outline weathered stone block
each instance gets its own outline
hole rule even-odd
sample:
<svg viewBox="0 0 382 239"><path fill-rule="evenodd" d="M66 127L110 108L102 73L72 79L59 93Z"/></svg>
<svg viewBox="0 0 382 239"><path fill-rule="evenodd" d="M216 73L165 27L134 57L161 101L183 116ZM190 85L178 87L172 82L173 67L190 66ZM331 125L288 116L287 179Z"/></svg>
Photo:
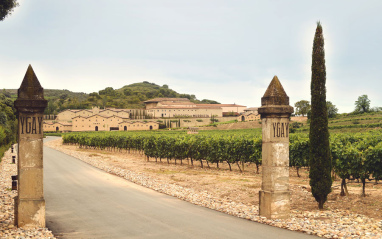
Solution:
<svg viewBox="0 0 382 239"><path fill-rule="evenodd" d="M290 205L291 195L290 191L281 191L273 192L261 190L259 193L259 204L260 202L259 212L260 216L266 217L269 219L285 219L289 218L290 210Z"/></svg>
<svg viewBox="0 0 382 239"><path fill-rule="evenodd" d="M19 174L18 179L19 177L18 187L19 195L20 199L34 199L38 200L43 198L43 169L41 168L20 168L19 170Z"/></svg>
<svg viewBox="0 0 382 239"><path fill-rule="evenodd" d="M41 227L45 227L45 200L41 199L42 200L32 200L28 199L26 200L22 199L18 199L17 202L17 210L18 212L16 222L14 223L20 227L33 227L37 226Z"/></svg>
<svg viewBox="0 0 382 239"><path fill-rule="evenodd" d="M19 150L19 158L23 159L19 161L19 167L24 168L26 167L41 168L43 167L43 140L41 139L28 139L20 138L20 142L22 146Z"/></svg>
<svg viewBox="0 0 382 239"><path fill-rule="evenodd" d="M262 166L271 166L280 167L284 166L285 167L289 167L289 142L273 143L263 142L262 147Z"/></svg>
<svg viewBox="0 0 382 239"><path fill-rule="evenodd" d="M287 167L275 167L263 166L262 169L262 190L269 191L285 191L289 190L289 168Z"/></svg>

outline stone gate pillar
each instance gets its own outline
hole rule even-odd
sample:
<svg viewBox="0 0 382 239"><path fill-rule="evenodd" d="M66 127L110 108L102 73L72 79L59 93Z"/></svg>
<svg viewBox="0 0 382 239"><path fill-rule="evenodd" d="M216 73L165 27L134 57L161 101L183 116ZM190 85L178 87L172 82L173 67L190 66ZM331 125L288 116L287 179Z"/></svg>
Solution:
<svg viewBox="0 0 382 239"><path fill-rule="evenodd" d="M290 209L290 201L291 195L289 187L289 119L292 112L293 114L293 107L289 106L289 99L276 75L270 84L261 100L262 105L257 111L261 115L262 125L262 185L259 194L259 209L260 215L272 219L281 219L289 217Z"/></svg>
<svg viewBox="0 0 382 239"><path fill-rule="evenodd" d="M43 192L43 112L47 105L47 101L44 99L43 90L30 64L18 92L18 97L14 104L18 112L18 195L15 199L15 225L19 227L36 226L45 227L45 202Z"/></svg>

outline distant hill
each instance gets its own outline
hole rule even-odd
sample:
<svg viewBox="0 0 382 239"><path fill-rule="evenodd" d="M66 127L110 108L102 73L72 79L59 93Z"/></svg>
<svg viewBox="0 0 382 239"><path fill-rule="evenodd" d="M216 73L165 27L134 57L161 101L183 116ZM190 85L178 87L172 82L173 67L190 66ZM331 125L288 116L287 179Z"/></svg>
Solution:
<svg viewBox="0 0 382 239"><path fill-rule="evenodd" d="M45 114L55 114L66 109L82 109L89 108L96 106L103 108L128 108L133 109L144 108L144 101L159 97L186 98L195 103L216 104L220 103L216 101L206 99L198 100L195 95L185 94L179 93L171 89L166 85L161 86L145 81L144 82L127 85L119 89L113 89L112 87L108 87L102 90L88 94L84 93L72 92L68 90L62 90L44 89L44 95L48 102L48 106L45 111ZM14 101L17 97L17 89L4 89L2 93L10 96Z"/></svg>
<svg viewBox="0 0 382 239"><path fill-rule="evenodd" d="M154 83L150 83L146 81L127 85L116 91L123 93L126 96L131 96L135 95L139 97L141 101L149 100L150 99L163 97L174 98L187 98L193 102L196 103L219 104L219 102L212 100L204 99L199 101L194 94L186 94L178 93L174 90L170 89L168 85L159 86Z"/></svg>
<svg viewBox="0 0 382 239"><path fill-rule="evenodd" d="M85 100L88 98L88 94L81 92L72 92L68 90L48 89L44 89L44 96L46 99L55 98L65 97L76 98L80 100L81 101ZM2 93L7 92L6 94L10 96L11 98L16 99L17 97L17 89L3 89L3 92L0 91Z"/></svg>

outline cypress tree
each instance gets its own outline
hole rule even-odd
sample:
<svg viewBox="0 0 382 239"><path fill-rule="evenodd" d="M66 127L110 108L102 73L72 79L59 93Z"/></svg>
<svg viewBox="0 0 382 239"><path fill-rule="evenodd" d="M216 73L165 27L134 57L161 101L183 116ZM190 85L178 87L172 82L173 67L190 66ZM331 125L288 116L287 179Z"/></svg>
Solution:
<svg viewBox="0 0 382 239"><path fill-rule="evenodd" d="M327 195L331 192L332 180L331 175L332 165L329 144L329 140L328 121L326 101L326 72L325 63L324 40L322 26L318 21L314 39L312 57L311 94L311 118L309 140L310 138L310 158L309 163L310 169L309 176L312 193L318 203L319 209L323 209L323 206L327 199Z"/></svg>

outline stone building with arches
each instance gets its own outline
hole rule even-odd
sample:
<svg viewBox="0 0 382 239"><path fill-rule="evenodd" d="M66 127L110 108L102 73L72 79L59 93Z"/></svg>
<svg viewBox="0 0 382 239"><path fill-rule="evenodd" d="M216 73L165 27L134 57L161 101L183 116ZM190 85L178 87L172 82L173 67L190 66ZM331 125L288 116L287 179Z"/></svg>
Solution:
<svg viewBox="0 0 382 239"><path fill-rule="evenodd" d="M96 114L97 115L92 115L88 117L78 116L74 117L72 120L72 131L108 131L119 130L119 128L118 124L127 119L122 117L114 115L109 117Z"/></svg>
<svg viewBox="0 0 382 239"><path fill-rule="evenodd" d="M141 121L131 120L127 117L123 117L116 114L107 116L115 111L104 110L102 114L90 114L90 111L86 110L77 111L65 111L65 117L60 117L65 119L71 115L75 116L69 120L71 121L44 121L43 128L45 132L65 132L100 131L116 131L139 130L154 130L159 129L159 124L158 122L143 120L145 121ZM74 112L78 114L78 115L72 114ZM127 116L127 114L123 114L121 115ZM61 119L58 116L57 119ZM80 114L77 112L81 112Z"/></svg>

